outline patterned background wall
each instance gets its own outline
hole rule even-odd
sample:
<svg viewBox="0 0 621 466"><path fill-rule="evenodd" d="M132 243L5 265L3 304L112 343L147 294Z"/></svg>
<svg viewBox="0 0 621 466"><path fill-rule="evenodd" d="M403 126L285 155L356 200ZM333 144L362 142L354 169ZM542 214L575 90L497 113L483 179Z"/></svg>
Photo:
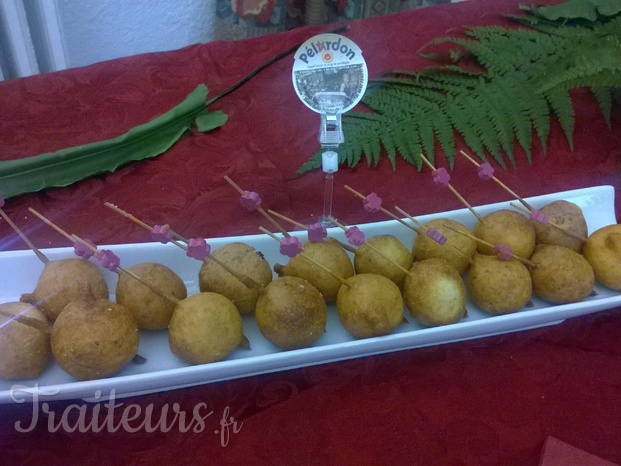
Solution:
<svg viewBox="0 0 621 466"><path fill-rule="evenodd" d="M234 40L287 30L302 25L317 25L391 13L423 7L441 3L450 3L452 0L217 0L218 38L226 40Z"/></svg>

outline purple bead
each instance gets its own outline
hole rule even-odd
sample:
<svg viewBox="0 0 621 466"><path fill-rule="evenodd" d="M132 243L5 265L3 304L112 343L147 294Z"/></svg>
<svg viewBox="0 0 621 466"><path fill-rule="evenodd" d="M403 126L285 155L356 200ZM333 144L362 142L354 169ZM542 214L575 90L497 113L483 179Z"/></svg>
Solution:
<svg viewBox="0 0 621 466"><path fill-rule="evenodd" d="M302 245L296 237L286 237L281 241L280 246L280 253L289 257L292 258L294 257L302 251Z"/></svg>
<svg viewBox="0 0 621 466"><path fill-rule="evenodd" d="M103 250L98 253L97 258L101 266L113 272L118 268L120 264L120 259L112 251L108 250Z"/></svg>
<svg viewBox="0 0 621 466"><path fill-rule="evenodd" d="M258 210L261 204L262 200L258 193L248 191L244 191L240 199L240 204L249 211L253 211Z"/></svg>
<svg viewBox="0 0 621 466"><path fill-rule="evenodd" d="M478 175L480 179L485 180L489 180L493 178L494 174L494 168L487 162L486 162L477 167L477 169Z"/></svg>
<svg viewBox="0 0 621 466"><path fill-rule="evenodd" d="M307 229L308 236L308 240L312 242L322 242L327 236L327 231L325 227L319 223L315 223L308 226L308 231Z"/></svg>
<svg viewBox="0 0 621 466"><path fill-rule="evenodd" d="M364 209L369 212L380 212L382 204L382 199L374 193L370 193L363 201Z"/></svg>
<svg viewBox="0 0 621 466"><path fill-rule="evenodd" d="M202 238L192 238L188 240L186 254L189 257L202 261L210 255L210 245Z"/></svg>
<svg viewBox="0 0 621 466"><path fill-rule="evenodd" d="M345 233L346 238L347 238L349 243L355 246L359 246L365 242L365 235L356 225L347 229Z"/></svg>
<svg viewBox="0 0 621 466"><path fill-rule="evenodd" d="M434 183L438 185L448 186L448 185L450 181L450 176L445 168L442 167L437 169L432 173Z"/></svg>

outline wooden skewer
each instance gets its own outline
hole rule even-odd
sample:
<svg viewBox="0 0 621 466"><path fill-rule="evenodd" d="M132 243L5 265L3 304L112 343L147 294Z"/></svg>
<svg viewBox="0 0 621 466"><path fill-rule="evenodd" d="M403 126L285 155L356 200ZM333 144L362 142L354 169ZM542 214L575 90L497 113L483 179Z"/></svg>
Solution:
<svg viewBox="0 0 621 466"><path fill-rule="evenodd" d="M273 218L269 213L259 206L257 209L269 222L273 225L286 237L290 237L290 234L277 222ZM225 175L223 178L241 194L239 195L243 195L245 191L240 187L229 177Z"/></svg>
<svg viewBox="0 0 621 466"><path fill-rule="evenodd" d="M328 217L328 221L329 220L344 231L347 232L348 228L348 227L343 224L337 220L337 219L332 216Z"/></svg>
<svg viewBox="0 0 621 466"><path fill-rule="evenodd" d="M69 241L74 242L74 240L72 236L64 230L59 227L54 223L41 214L33 208L29 207L28 210L49 226L69 240Z"/></svg>
<svg viewBox="0 0 621 466"><path fill-rule="evenodd" d="M353 246L347 243L345 243L333 237L328 237L327 239L332 242L333 242L338 245L342 248L349 252L354 253L356 252L356 248Z"/></svg>
<svg viewBox="0 0 621 466"><path fill-rule="evenodd" d="M103 204L119 214L130 220L143 228L151 232L153 231L153 227L147 224L139 219L133 215L127 212L115 205L109 202L106 202ZM182 249L187 250L187 246L174 239L171 239L171 242ZM168 230L173 234L172 230Z"/></svg>
<svg viewBox="0 0 621 466"><path fill-rule="evenodd" d="M264 287L251 278L241 274L232 269L221 261L209 255L204 259L205 261L210 260L223 268L246 286L246 287L255 289L262 291ZM104 205L105 205L118 213L134 222L149 231L153 231L153 227L140 220L133 215L121 209L117 206L106 201ZM171 241L174 245L186 251L187 251L187 245L173 238ZM177 233L167 227L170 233L183 241L187 244L187 240Z"/></svg>
<svg viewBox="0 0 621 466"><path fill-rule="evenodd" d="M43 263L46 264L49 262L49 258L42 253L26 236L21 230L10 218L2 208L0 208L0 215L11 227L20 237L28 246Z"/></svg>
<svg viewBox="0 0 621 466"><path fill-rule="evenodd" d="M370 249L402 271L408 275L410 271L394 261L369 243L365 241L366 246ZM346 232L348 228L333 217L328 217L334 224L338 226Z"/></svg>
<svg viewBox="0 0 621 466"><path fill-rule="evenodd" d="M495 176L492 176L492 180L496 182L500 186L529 210L534 210L532 206L531 206L523 199L519 196ZM460 153L476 166L480 168L480 164L470 156L464 151L460 149Z"/></svg>
<svg viewBox="0 0 621 466"><path fill-rule="evenodd" d="M443 224L443 226L451 230L463 235L472 239L493 249L494 245L471 234L451 227L449 225ZM521 257L512 253L513 258L514 257L526 265L533 267L536 267L536 264L529 260Z"/></svg>
<svg viewBox="0 0 621 466"><path fill-rule="evenodd" d="M484 220L474 209L450 183L446 185L452 193L459 199L462 204L466 206L471 213L476 216L479 221L483 222ZM422 153L420 155L425 164L435 172L436 169Z"/></svg>
<svg viewBox="0 0 621 466"><path fill-rule="evenodd" d="M139 282L148 288L153 292L162 298L167 300L175 304L179 304L180 300L173 296L161 293L161 292L146 282L140 277L134 273L120 266L116 268L117 273L123 273L131 277ZM71 236L75 243L77 241L92 251L96 257L101 251L100 251L85 240L74 234Z"/></svg>
<svg viewBox="0 0 621 466"><path fill-rule="evenodd" d="M308 230L308 225L303 224L292 219L284 215L270 209L266 210L269 214L277 217L288 222L297 227L304 230Z"/></svg>
<svg viewBox="0 0 621 466"><path fill-rule="evenodd" d="M419 229L426 230L427 228L426 226L419 222L419 221L404 210L399 207L400 206L395 206L395 210L396 210L407 218L411 221L416 224Z"/></svg>
<svg viewBox="0 0 621 466"><path fill-rule="evenodd" d="M417 232L417 228L405 222L400 218L393 213L386 209L382 207L379 208L383 213L407 227ZM366 196L347 185L344 185L344 188L361 199L363 200L366 199Z"/></svg>
<svg viewBox="0 0 621 466"><path fill-rule="evenodd" d="M100 252L98 249L88 242L74 234L70 234L48 219L33 208L28 209L32 213L49 226L73 243L78 242L90 250L94 255L98 255ZM155 289L149 284L135 274L120 266L117 269L117 273L125 273L149 288L153 292L159 296L176 304L180 301L175 297L162 294L160 291Z"/></svg>
<svg viewBox="0 0 621 466"><path fill-rule="evenodd" d="M14 320L37 330L50 334L52 327L48 322L41 321L41 320L29 317L19 314L14 314L0 310L0 315L6 317L10 320L2 323L1 326L5 325L12 320Z"/></svg>
<svg viewBox="0 0 621 466"><path fill-rule="evenodd" d="M308 230L308 226L298 222L272 210L268 209L269 213L291 223L299 227L300 228ZM355 254L356 248L349 244L344 243L333 237L327 236L327 240L339 245L343 249Z"/></svg>
<svg viewBox="0 0 621 466"><path fill-rule="evenodd" d="M580 241L584 242L588 239L585 236L578 235L559 225L555 223L548 220L546 223L549 225L558 229L569 236ZM511 206L528 214L529 210L522 207L514 203L510 203Z"/></svg>
<svg viewBox="0 0 621 466"><path fill-rule="evenodd" d="M400 213L405 216L410 220L418 224L420 228L426 232L430 228L422 224L408 213L404 210L397 206L395 206L395 210L396 210ZM471 263L471 257L469 256L460 249L450 242L449 244L453 249L455 251L459 254L467 259Z"/></svg>
<svg viewBox="0 0 621 466"><path fill-rule="evenodd" d="M336 274L328 268L317 262L302 252L299 252L299 255L304 258L310 262L314 265L320 268L333 277L341 282L342 285L351 286L345 279ZM281 239L274 234L268 230L261 226L258 229L280 243Z"/></svg>
<svg viewBox="0 0 621 466"><path fill-rule="evenodd" d="M492 175L492 180L493 180L506 191L518 201L523 205L527 213L535 211L534 207L513 191L496 177ZM552 226L560 230L566 234L574 238L583 242L587 239L585 237L575 234L569 231L565 228L553 222L548 221L547 223ZM480 167L481 165L463 150L460 150L460 154L464 156L468 160L476 166ZM511 205L519 209L520 208L511 202Z"/></svg>

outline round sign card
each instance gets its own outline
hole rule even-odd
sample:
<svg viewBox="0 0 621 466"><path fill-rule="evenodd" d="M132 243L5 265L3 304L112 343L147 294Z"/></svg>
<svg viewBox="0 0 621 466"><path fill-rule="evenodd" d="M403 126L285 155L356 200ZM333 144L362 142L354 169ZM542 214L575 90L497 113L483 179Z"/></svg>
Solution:
<svg viewBox="0 0 621 466"><path fill-rule="evenodd" d="M296 52L292 75L293 83L295 90L302 102L315 112L332 114L343 113L354 107L360 100L365 92L368 80L368 74L366 65L359 47L349 39L337 34L328 33L315 36L306 41Z"/></svg>

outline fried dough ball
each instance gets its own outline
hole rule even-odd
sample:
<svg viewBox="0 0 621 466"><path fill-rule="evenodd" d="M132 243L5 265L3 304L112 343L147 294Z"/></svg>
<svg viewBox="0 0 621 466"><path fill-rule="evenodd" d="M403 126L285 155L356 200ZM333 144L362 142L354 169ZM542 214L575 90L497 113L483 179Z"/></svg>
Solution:
<svg viewBox="0 0 621 466"><path fill-rule="evenodd" d="M382 275L367 273L354 275L347 280L347 285L342 285L337 296L336 305L341 323L350 334L357 338L364 338L385 335L390 333L404 321L404 307L402 295L399 288L393 281Z"/></svg>
<svg viewBox="0 0 621 466"><path fill-rule="evenodd" d="M35 378L39 376L51 360L50 334L0 314L0 364L0 378L13 380ZM35 319L47 325L47 320L41 311L29 303L19 302L9 302L0 304L1 311L14 315L21 315L30 319Z"/></svg>
<svg viewBox="0 0 621 466"><path fill-rule="evenodd" d="M376 235L370 237L362 244L357 249L354 258L354 268L357 274L362 274L371 273L385 276L397 284L399 288L403 288L403 282L406 274L405 270L409 270L413 263L413 257L410 251L393 235Z"/></svg>
<svg viewBox="0 0 621 466"><path fill-rule="evenodd" d="M466 292L465 285L460 275L455 268L442 258L432 258L415 263L406 277L404 291L405 303L411 314L422 324L426 326L436 326L454 323L466 315Z"/></svg>
<svg viewBox="0 0 621 466"><path fill-rule="evenodd" d="M182 279L172 270L165 265L153 262L145 262L126 268L129 272L134 274L151 287L149 287L127 273L120 273L116 288L116 301L132 312L138 323L139 328L150 330L158 330L167 328L176 305L175 300L184 300L187 296L187 289ZM166 299L161 296L169 296L174 299ZM156 294L153 290L157 290L161 294Z"/></svg>
<svg viewBox="0 0 621 466"><path fill-rule="evenodd" d="M498 210L483 217L483 221L479 221L475 227L474 232L475 236L494 246L499 243L503 243L511 248L514 254L520 257L527 259L531 256L535 248L536 242L535 228L529 219L517 212L509 210ZM493 248L479 242L477 246L477 251L482 254L490 255L494 254Z"/></svg>
<svg viewBox="0 0 621 466"><path fill-rule="evenodd" d="M535 294L547 301L558 304L578 302L587 297L592 292L594 284L594 272L588 261L580 254L568 248L560 246L540 244L536 249L530 260L533 264L530 268L531 275Z"/></svg>
<svg viewBox="0 0 621 466"><path fill-rule="evenodd" d="M584 246L583 254L593 268L597 280L605 286L614 290L621 290L621 224L614 224L600 228L590 235Z"/></svg>
<svg viewBox="0 0 621 466"><path fill-rule="evenodd" d="M52 261L46 263L33 293L21 295L20 301L28 302L38 307L49 320L54 321L67 304L75 299L90 296L96 299L107 299L109 295L108 286L100 269L94 263L78 258L70 258Z"/></svg>
<svg viewBox="0 0 621 466"><path fill-rule="evenodd" d="M80 380L89 380L107 377L114 375L135 357L139 342L139 332L137 323L132 313L123 306L107 299L78 299L69 303L55 321L52 329L51 342L52 352L59 366L70 375Z"/></svg>
<svg viewBox="0 0 621 466"><path fill-rule="evenodd" d="M467 227L459 222L449 219L445 219L439 218L429 222L425 225L436 230L446 237L446 242L441 245L426 234L417 234L414 242L412 251L415 260L420 261L436 257L441 257L451 264L460 274L467 270L470 264L470 259L477 250L477 242L471 238L454 230L461 231L472 236L471 230Z"/></svg>
<svg viewBox="0 0 621 466"><path fill-rule="evenodd" d="M225 245L214 251L211 256L238 274L250 278L259 286L247 286L213 260L205 260L199 272L199 287L201 292L213 292L221 294L231 300L242 314L248 314L253 312L262 287L271 282L273 275L270 265L258 251L249 245L241 242L233 242Z"/></svg>
<svg viewBox="0 0 621 466"><path fill-rule="evenodd" d="M466 284L467 290L474 303L481 309L492 314L505 314L517 311L525 306L532 297L532 282L529 270L523 263L514 258L507 261L494 256L475 254L470 267Z"/></svg>
<svg viewBox="0 0 621 466"><path fill-rule="evenodd" d="M296 276L307 280L320 291L326 302L334 302L342 282L337 277L344 279L351 277L354 273L354 268L349 256L341 246L330 241L314 242L304 242L302 250L304 256L299 254L292 258L285 266L277 264L273 267L278 276ZM332 273L330 273L313 263L318 263Z"/></svg>
<svg viewBox="0 0 621 466"><path fill-rule="evenodd" d="M169 345L172 352L181 359L191 364L200 364L221 361L244 342L242 319L235 305L227 298L217 293L209 292L202 292L182 300L174 310L169 327Z"/></svg>
<svg viewBox="0 0 621 466"><path fill-rule="evenodd" d="M584 241L579 238L586 238L588 234L587 224L582 211L576 204L563 200L558 200L544 206L539 211L547 217L550 223L540 223L533 220L533 224L536 232L536 242L539 244L553 244L566 247L581 253Z"/></svg>
<svg viewBox="0 0 621 466"><path fill-rule="evenodd" d="M258 327L263 336L272 343L283 349L292 349L308 347L318 339L325 331L327 320L327 309L323 295L309 282L301 278L292 276L283 276L276 279L266 286L258 299L255 314Z"/></svg>

